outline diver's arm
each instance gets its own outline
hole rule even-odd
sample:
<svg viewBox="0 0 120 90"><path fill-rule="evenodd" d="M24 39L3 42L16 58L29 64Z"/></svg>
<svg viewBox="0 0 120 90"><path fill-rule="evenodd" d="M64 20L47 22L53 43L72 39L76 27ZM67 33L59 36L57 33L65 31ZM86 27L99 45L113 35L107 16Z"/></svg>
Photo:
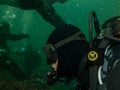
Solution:
<svg viewBox="0 0 120 90"><path fill-rule="evenodd" d="M44 3L43 5L36 9L39 14L48 22L52 25L56 27L58 27L66 24L66 23L55 11L52 5L47 3Z"/></svg>
<svg viewBox="0 0 120 90"><path fill-rule="evenodd" d="M9 34L8 36L8 40L10 40L15 41L20 40L24 38L29 38L31 37L27 34Z"/></svg>
<svg viewBox="0 0 120 90"><path fill-rule="evenodd" d="M0 5L8 5L14 7L19 7L19 5L18 0L0 0Z"/></svg>

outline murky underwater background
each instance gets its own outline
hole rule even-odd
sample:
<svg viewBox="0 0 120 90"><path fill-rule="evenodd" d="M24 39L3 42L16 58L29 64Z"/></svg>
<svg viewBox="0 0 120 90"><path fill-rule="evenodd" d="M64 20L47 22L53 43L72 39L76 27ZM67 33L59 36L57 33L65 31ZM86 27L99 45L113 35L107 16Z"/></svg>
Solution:
<svg viewBox="0 0 120 90"><path fill-rule="evenodd" d="M29 39L25 39L15 42L8 42L8 44L11 50L13 50L17 48L23 47L28 43L32 44L32 46L36 48L40 53L41 57L41 64L38 70L37 68L33 73L37 72L38 71L44 75L44 74L48 69L45 58L45 54L43 53L42 46L46 44L45 43L50 33L54 28L53 26L52 26L43 19L36 11L32 10L21 10L21 9L8 6L4 5L5 6L0 5L0 21L6 21L10 22L11 26L11 31L14 33L27 33L32 37ZM101 25L103 22L103 21L113 16L117 16L120 15L120 1L118 0L68 0L67 2L63 4L59 4L59 3L54 4L54 8L55 8L57 13L68 23L74 24L75 25L81 29L81 31L83 31L87 37L88 39L88 19L90 11L95 10ZM58 83L52 87L55 90L71 90L69 89L73 86L72 85L68 86L65 86L65 85L61 83ZM22 66L22 61L18 61L18 63L22 70L24 71L23 64ZM34 68L34 65L33 66Z"/></svg>

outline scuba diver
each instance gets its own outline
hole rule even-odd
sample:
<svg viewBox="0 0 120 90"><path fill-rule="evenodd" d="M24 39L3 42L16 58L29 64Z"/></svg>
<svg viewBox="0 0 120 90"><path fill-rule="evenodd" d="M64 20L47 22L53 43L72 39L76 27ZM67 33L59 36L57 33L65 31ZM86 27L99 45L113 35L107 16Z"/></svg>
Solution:
<svg viewBox="0 0 120 90"><path fill-rule="evenodd" d="M104 39L107 43L106 42L106 47L104 55L104 62L102 66L101 67L101 77L99 79L100 84L103 85L104 85L104 90L119 90L120 88L119 84L117 83L120 83L120 77L119 79L120 71L120 54L119 56L120 52L120 16L115 16L105 21L102 26L102 29L104 29L103 34Z"/></svg>
<svg viewBox="0 0 120 90"><path fill-rule="evenodd" d="M120 71L120 55L119 57L120 49L120 16L115 16L105 21L102 25L102 29L100 29L99 21L98 20L95 12L93 11L90 15L90 33L89 32L90 38L90 46L89 44L90 49L88 53L88 61L89 65L90 77L89 75L90 81L90 89L88 90L119 90L120 88L119 84L117 83L120 83L120 77L119 79ZM92 32L93 34L92 27L92 18L94 18L94 25L95 31L97 36L96 36L93 38Z"/></svg>
<svg viewBox="0 0 120 90"><path fill-rule="evenodd" d="M38 13L39 14L43 17L42 18L48 22L55 27L58 27L63 25L67 23L55 12L55 10L52 5L53 4L57 2L62 3L64 3L68 0L0 0L0 4L3 5L7 5L20 8L24 10L36 10Z"/></svg>
<svg viewBox="0 0 120 90"><path fill-rule="evenodd" d="M77 35L77 33L79 29L73 25L67 25L60 28L56 28L51 34L48 39L47 44L47 45L43 47L47 57L47 63L52 65L52 69L49 70L47 74L47 81L48 85L52 85L56 83L58 81L65 82L69 83L73 78L77 78L78 82L78 84L72 89L77 90L104 90L119 90L120 88L119 84L120 82L119 78L120 70L119 66L120 62L119 56L120 50L119 51L120 45L119 47L120 41L120 16L116 16L106 20L102 26L102 29L100 29L99 21L98 20L95 12L90 13L90 24L89 35L90 35L89 39L90 39L89 43L87 42L83 33L79 35L80 39L81 40L76 40L79 33ZM94 18L94 26L95 30L97 37L96 35L93 39L92 34L92 18ZM65 80L61 80L61 78L65 78L64 77L68 78ZM86 57L87 54L87 59Z"/></svg>
<svg viewBox="0 0 120 90"><path fill-rule="evenodd" d="M24 79L28 79L29 78L28 75L27 75L18 67L16 63L13 62L9 56L10 51L8 47L7 42L8 40L15 41L20 40L24 38L29 38L31 37L27 34L12 34L10 31L10 24L7 22L4 21L0 23L0 69L6 70L12 74L15 78L19 80Z"/></svg>
<svg viewBox="0 0 120 90"><path fill-rule="evenodd" d="M86 55L87 52L89 48L89 44L86 39L85 35L80 31L80 29L73 25L69 24L70 25L65 25L62 27L56 28L50 35L47 41L47 43L43 48L44 51L46 55L47 59L47 63L51 65L52 65L52 69L50 69L47 73L46 78L47 76L47 84L51 86L57 82L57 81L66 82L64 83L69 84L72 79L76 78L79 83L80 83L81 87L81 89L79 90L88 90L89 84L89 80L88 78L89 74L87 65L85 65L86 61L83 61L84 55Z"/></svg>

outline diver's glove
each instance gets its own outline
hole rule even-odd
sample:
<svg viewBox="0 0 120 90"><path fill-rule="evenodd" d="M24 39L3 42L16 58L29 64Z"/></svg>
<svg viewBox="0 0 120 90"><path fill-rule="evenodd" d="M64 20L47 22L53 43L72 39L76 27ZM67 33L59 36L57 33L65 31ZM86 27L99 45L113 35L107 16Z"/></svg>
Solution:
<svg viewBox="0 0 120 90"><path fill-rule="evenodd" d="M47 73L46 78L47 76L47 83L50 87L51 86L57 82L58 80L57 73L53 67L52 69L50 69Z"/></svg>

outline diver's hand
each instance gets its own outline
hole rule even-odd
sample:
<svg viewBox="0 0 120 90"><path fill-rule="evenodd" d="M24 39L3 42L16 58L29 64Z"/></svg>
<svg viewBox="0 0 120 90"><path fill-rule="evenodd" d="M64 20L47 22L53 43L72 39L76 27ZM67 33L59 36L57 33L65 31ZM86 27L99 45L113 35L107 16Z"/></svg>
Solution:
<svg viewBox="0 0 120 90"><path fill-rule="evenodd" d="M57 73L54 69L53 67L52 69L51 69L48 71L46 76L47 80L47 84L50 86L51 86L57 82L58 80Z"/></svg>

